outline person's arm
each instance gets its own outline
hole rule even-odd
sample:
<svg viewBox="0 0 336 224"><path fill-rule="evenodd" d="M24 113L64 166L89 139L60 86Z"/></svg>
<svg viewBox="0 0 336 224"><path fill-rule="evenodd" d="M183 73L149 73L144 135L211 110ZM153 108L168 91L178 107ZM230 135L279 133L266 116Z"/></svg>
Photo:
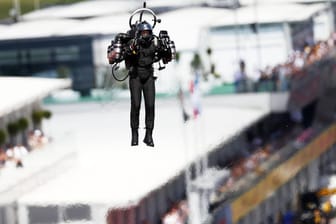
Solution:
<svg viewBox="0 0 336 224"><path fill-rule="evenodd" d="M136 39L131 39L126 45L124 49L125 54L125 58L134 56L138 54L138 49L136 41Z"/></svg>
<svg viewBox="0 0 336 224"><path fill-rule="evenodd" d="M130 69L131 65L135 63L138 52L138 49L136 45L136 41L135 39L131 39L126 45L124 49L124 53L125 65L127 69Z"/></svg>

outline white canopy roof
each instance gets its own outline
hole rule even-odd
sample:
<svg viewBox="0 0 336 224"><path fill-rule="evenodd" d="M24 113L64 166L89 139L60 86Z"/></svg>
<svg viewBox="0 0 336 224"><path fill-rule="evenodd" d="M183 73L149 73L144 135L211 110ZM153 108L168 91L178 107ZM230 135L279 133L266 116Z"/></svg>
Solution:
<svg viewBox="0 0 336 224"><path fill-rule="evenodd" d="M78 160L73 163L74 168L19 199L19 204L34 205L58 205L82 203L87 204L104 204L112 207L117 206L127 206L131 204L135 204L155 189L159 188L185 168L186 164L213 149L213 147L235 135L241 130L265 115L269 111L259 108L225 106L225 96L203 99L202 119L198 122L191 121L184 126L182 122L181 110L176 100L158 100L156 104L156 124L154 134L155 148L145 146L141 141L144 135L144 115L142 110L140 115L139 146L135 147L130 147L129 108L129 101L123 101L105 105L94 104L58 106L50 107L54 115L46 130L52 130L54 145L57 141L58 137L66 132L75 137L78 153ZM65 143L59 141L59 148ZM252 98L256 101L260 98Z"/></svg>
<svg viewBox="0 0 336 224"><path fill-rule="evenodd" d="M58 89L70 87L71 83L70 80L58 79L36 78L29 78L7 77L0 77L0 117L4 116L4 115L9 113L35 101L41 99L49 94L53 91Z"/></svg>
<svg viewBox="0 0 336 224"><path fill-rule="evenodd" d="M61 6L54 6L47 8L42 9L25 14L22 18L25 20L48 19L55 18L59 19L72 18L83 18L103 16L116 15L116 14L130 12L138 8L142 7L142 1L132 0L95 0L93 1L85 1L69 5ZM185 1L177 0L148 0L146 1L148 9L149 8L178 7L182 7L196 5L202 2L202 0L183 0Z"/></svg>
<svg viewBox="0 0 336 224"><path fill-rule="evenodd" d="M77 25L76 26L71 28L72 29L64 29L57 34L62 35L70 35L93 34L112 34L116 33L125 32L129 29L129 21L130 13L122 13L124 14L120 14L112 16L108 16L100 17L89 19L82 21Z"/></svg>
<svg viewBox="0 0 336 224"><path fill-rule="evenodd" d="M81 21L66 19L61 20L39 20L27 21L16 23L7 27L7 28L3 30L0 36L0 40L3 39L14 39L29 38L48 37L52 36L59 35L62 31L70 29L77 26Z"/></svg>
<svg viewBox="0 0 336 224"><path fill-rule="evenodd" d="M4 30L9 26L6 25L0 25L0 31Z"/></svg>
<svg viewBox="0 0 336 224"><path fill-rule="evenodd" d="M276 23L287 22L300 21L305 20L311 17L315 14L326 8L325 4L302 5L298 4L286 4L276 5L268 4L266 5L250 6L239 8L236 13L237 13L237 19L235 19L235 15L233 11L225 16L219 17L210 24L210 26L228 26L235 25L236 23L240 24L263 23Z"/></svg>
<svg viewBox="0 0 336 224"><path fill-rule="evenodd" d="M56 6L52 7L31 12L21 17L25 20L49 19L81 18L96 17L98 16L113 15L130 11L140 6L139 1L123 1L119 0L114 1L106 0L100 0L96 1L86 1L64 6ZM107 26L109 24L103 24Z"/></svg>
<svg viewBox="0 0 336 224"><path fill-rule="evenodd" d="M158 34L159 30L167 30L170 36L178 45L179 50L191 50L195 49L199 42L199 35L203 27L208 24L216 18L230 11L225 9L195 7L191 8L186 8L162 14L158 16L163 22L157 24L155 28L155 33ZM129 22L130 13L126 13L117 15L101 17L84 20L77 26L71 29L67 29L59 33L61 35L90 34L112 34L122 32L126 32L129 28L128 22ZM187 28L188 33L184 32ZM106 24L110 24L107 27Z"/></svg>

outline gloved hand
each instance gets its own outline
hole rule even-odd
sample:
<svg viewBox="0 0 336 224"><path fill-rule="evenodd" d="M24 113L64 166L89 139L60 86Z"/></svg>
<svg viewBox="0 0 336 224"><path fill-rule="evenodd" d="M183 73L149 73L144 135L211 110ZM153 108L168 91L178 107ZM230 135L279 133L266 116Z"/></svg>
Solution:
<svg viewBox="0 0 336 224"><path fill-rule="evenodd" d="M114 61L115 55L113 55L113 41L112 44L108 46L107 51L107 58L109 62L109 64L112 64Z"/></svg>
<svg viewBox="0 0 336 224"><path fill-rule="evenodd" d="M132 39L130 45L129 49L130 51L129 53L133 55L136 55L138 52L138 48L137 41L136 39Z"/></svg>
<svg viewBox="0 0 336 224"><path fill-rule="evenodd" d="M109 64L113 64L115 62L116 56L116 52L113 50L109 52L107 56L109 63Z"/></svg>

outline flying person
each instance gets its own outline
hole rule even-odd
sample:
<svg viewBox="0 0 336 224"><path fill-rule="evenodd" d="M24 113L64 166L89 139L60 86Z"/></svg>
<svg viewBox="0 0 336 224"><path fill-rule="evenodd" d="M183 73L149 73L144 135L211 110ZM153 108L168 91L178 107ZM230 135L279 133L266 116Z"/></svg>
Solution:
<svg viewBox="0 0 336 224"><path fill-rule="evenodd" d="M132 138L131 141L131 146L135 146L138 145L138 139L139 119L142 93L144 97L145 109L145 117L146 133L143 142L148 146L154 147L153 135L155 112L155 80L153 64L162 60L165 65L175 57L175 47L174 42L170 40L167 31L160 31L159 37L153 34L153 28L157 20L155 15L151 10L144 8L137 11L148 11L154 16L154 24L153 26L146 21L138 20L134 25L131 22L134 12L130 19L130 23L131 29L125 34L122 33L117 35L111 46L109 46L108 56L110 64L115 64L125 60L126 67L128 71L131 100L130 122ZM160 65L160 69L165 68Z"/></svg>

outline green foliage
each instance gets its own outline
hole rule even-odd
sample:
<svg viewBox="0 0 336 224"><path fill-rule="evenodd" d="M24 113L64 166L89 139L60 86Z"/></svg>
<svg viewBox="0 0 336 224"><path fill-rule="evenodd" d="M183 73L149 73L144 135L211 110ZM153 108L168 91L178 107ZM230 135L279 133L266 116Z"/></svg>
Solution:
<svg viewBox="0 0 336 224"><path fill-rule="evenodd" d="M206 51L209 56L212 54L212 50L209 46Z"/></svg>
<svg viewBox="0 0 336 224"><path fill-rule="evenodd" d="M32 120L34 124L35 125L37 125L41 124L43 118L50 119L52 115L52 112L48 110L36 110L32 112Z"/></svg>
<svg viewBox="0 0 336 224"><path fill-rule="evenodd" d="M43 117L47 119L50 119L52 115L52 112L48 110L44 110L43 113Z"/></svg>
<svg viewBox="0 0 336 224"><path fill-rule="evenodd" d="M214 76L216 78L220 78L221 77L219 73L217 72L216 71L216 65L212 63L210 67L210 74Z"/></svg>
<svg viewBox="0 0 336 224"><path fill-rule="evenodd" d="M179 62L180 58L180 52L176 52L176 59L175 57L176 62Z"/></svg>
<svg viewBox="0 0 336 224"><path fill-rule="evenodd" d="M216 72L215 65L216 64L211 64L210 73L214 74Z"/></svg>
<svg viewBox="0 0 336 224"><path fill-rule="evenodd" d="M59 66L56 71L57 73L57 78L69 78L71 75L71 70L66 66Z"/></svg>
<svg viewBox="0 0 336 224"><path fill-rule="evenodd" d="M7 124L7 128L8 134L12 137L16 136L18 134L19 130L19 126L17 122L11 122Z"/></svg>
<svg viewBox="0 0 336 224"><path fill-rule="evenodd" d="M197 53L195 53L192 62L191 60L191 64L192 68L196 70L196 69L200 69L202 66L202 62L199 54Z"/></svg>
<svg viewBox="0 0 336 224"><path fill-rule="evenodd" d="M6 141L7 135L6 137L6 132L4 130L0 129L0 146L4 144Z"/></svg>
<svg viewBox="0 0 336 224"><path fill-rule="evenodd" d="M44 111L40 110L36 110L38 111L33 111L32 114L32 120L35 125L36 125L40 124L44 116Z"/></svg>
<svg viewBox="0 0 336 224"><path fill-rule="evenodd" d="M213 74L215 78L220 78L222 76L218 73L216 72L214 73Z"/></svg>
<svg viewBox="0 0 336 224"><path fill-rule="evenodd" d="M28 119L23 117L21 118L17 121L17 122L20 131L24 131L28 128L29 124Z"/></svg>

